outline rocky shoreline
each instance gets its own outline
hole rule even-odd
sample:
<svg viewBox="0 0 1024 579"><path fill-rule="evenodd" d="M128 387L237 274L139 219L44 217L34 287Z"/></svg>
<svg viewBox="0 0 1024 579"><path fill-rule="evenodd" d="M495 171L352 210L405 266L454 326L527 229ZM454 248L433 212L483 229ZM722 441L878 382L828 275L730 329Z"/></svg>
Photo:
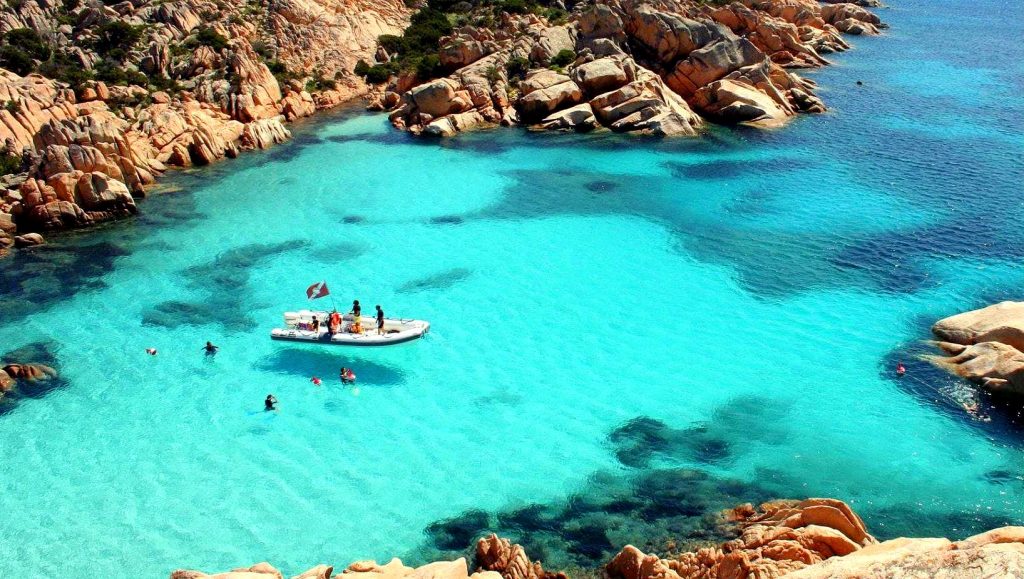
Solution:
<svg viewBox="0 0 1024 579"><path fill-rule="evenodd" d="M388 54L383 41L396 38L406 24L433 9L434 3L364 2L353 0L290 0L278 3L235 0L133 0L100 6L80 1L20 0L0 8L0 137L5 174L0 181L0 257L14 247L29 247L46 242L40 233L80 227L136 214L136 201L168 168L201 165L286 141L290 135L285 123L366 95L373 110L389 110L392 124L411 133L446 136L477 127L521 125L548 130L588 130L597 128L662 135L697 135L707 121L774 128L799 113L823 112L826 106L814 93L815 84L791 71L829 64L822 55L850 48L840 34L876 34L885 26L876 15L857 4L795 0L698 1L694 0L598 0L594 4L538 0L523 14L512 1L497 5L461 2L439 17L467 22L436 42L438 65L427 74L398 67L382 85L353 72L370 61L375 68L396 65L402 55Z"/></svg>
<svg viewBox="0 0 1024 579"><path fill-rule="evenodd" d="M798 113L824 113L826 105L814 94L815 84L791 71L829 65L824 55L849 49L841 34L874 35L886 26L876 14L852 3L819 4L816 0L744 0L732 2L705 2L690 0L601 0L593 4L579 4L561 25L534 14L519 16L504 14L493 28L465 25L440 40L440 63L456 71L449 76L405 90L405 79L394 80L374 103L374 109L390 110L390 120L399 129L445 137L477 127L526 125L536 129L584 131L602 127L621 132L685 136L696 136L705 123L742 124L765 128L781 126Z"/></svg>
<svg viewBox="0 0 1024 579"><path fill-rule="evenodd" d="M1024 527L1002 527L956 542L944 538L900 539L878 542L867 530L862 520L842 500L813 498L801 501L789 500L768 502L756 508L748 503L722 513L721 524L729 526L737 538L717 546L662 557L644 553L628 544L601 569L585 574L610 579L763 579L786 577L797 579L884 577L888 578L947 577L953 578L1015 577L1024 575ZM532 560L521 546L492 534L477 541L472 575L466 558L430 563L413 569L396 558L383 565L370 561L355 561L335 576L333 566L322 564L297 575L292 579L483 579L567 579L569 575L544 569L541 562ZM222 573L208 574L200 571L180 570L172 572L169 579L284 579L282 573L267 562Z"/></svg>
<svg viewBox="0 0 1024 579"><path fill-rule="evenodd" d="M252 149L264 149L291 137L285 123L366 95L369 87L351 72L357 59L374 57L379 35L401 31L411 10L398 0L369 3L347 0L291 0L279 3L189 0L142 0L100 4L68 1L25 0L0 7L0 141L5 173L0 181L0 256L12 246L27 247L45 242L39 232L81 227L137 213L136 201L168 168L207 164Z"/></svg>

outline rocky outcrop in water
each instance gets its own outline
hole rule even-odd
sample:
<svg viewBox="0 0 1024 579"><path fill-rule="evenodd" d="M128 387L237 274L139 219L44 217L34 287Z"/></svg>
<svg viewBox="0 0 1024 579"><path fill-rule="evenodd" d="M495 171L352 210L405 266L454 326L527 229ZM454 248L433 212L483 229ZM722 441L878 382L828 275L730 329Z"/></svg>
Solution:
<svg viewBox="0 0 1024 579"><path fill-rule="evenodd" d="M365 3L359 0L289 0L267 4L230 0L215 3L204 0L154 1L97 4L71 0L61 3L25 0L0 7L0 101L0 136L5 174L0 182L0 253L14 245L15 234L79 227L137 213L136 200L168 168L207 164L246 150L270 147L291 137L284 124L366 93L368 87L351 71L357 60L374 56L378 35L402 31L410 12L400 0Z"/></svg>
<svg viewBox="0 0 1024 579"><path fill-rule="evenodd" d="M626 545L606 566L603 575L606 579L772 579L782 577L798 579L927 578L971 579L1024 576L1024 527L1002 527L954 543L947 539L897 539L879 543L867 530L862 520L842 500L813 498L801 501L787 500L764 503L758 509L747 503L723 513L723 522L736 530L737 538L718 546L661 558ZM532 561L521 546L492 534L476 542L477 573L469 574L465 558L432 563L413 569L395 558L383 566L373 561L355 562L335 577L347 579L566 579L567 574L545 571L540 562ZM254 566L212 576L196 571L174 570L170 579L282 579L281 573L265 562ZM331 579L333 567L321 565L297 576L293 579Z"/></svg>
<svg viewBox="0 0 1024 579"><path fill-rule="evenodd" d="M1024 396L1024 302L1005 302L952 316L939 321L932 328L932 332L938 339L937 346L948 355L928 358L936 365L957 375L974 381L993 392Z"/></svg>
<svg viewBox="0 0 1024 579"><path fill-rule="evenodd" d="M752 505L744 505L729 512L728 518L736 523L740 530L740 537L718 547L702 549L667 559L645 554L629 545L607 565L608 574L614 579L654 579L741 577L777 577L815 564L830 558L848 555L877 542L866 530L863 521L843 502L832 499L809 499L804 501L780 501L761 505L760 509L754 509Z"/></svg>
<svg viewBox="0 0 1024 579"><path fill-rule="evenodd" d="M13 391L17 386L19 381L24 382L44 382L57 377L57 371L49 366L37 363L9 363L0 368L0 399Z"/></svg>
<svg viewBox="0 0 1024 579"><path fill-rule="evenodd" d="M884 26L876 15L855 4L821 5L813 0L742 0L723 5L687 0L599 0L595 5L580 4L565 23L556 25L534 14L516 17L505 13L492 30L466 25L441 41L441 62L458 69L446 78L383 97L375 106L382 109L384 101L396 102L390 118L396 127L418 133L447 136L479 126L523 124L542 129L589 130L600 125L614 130L663 135L696 135L706 119L720 123L772 127L783 124L797 114L824 112L824 103L814 95L815 84L789 69L819 67L829 63L822 55L850 48L839 33L874 34ZM551 63L567 53L570 62Z"/></svg>

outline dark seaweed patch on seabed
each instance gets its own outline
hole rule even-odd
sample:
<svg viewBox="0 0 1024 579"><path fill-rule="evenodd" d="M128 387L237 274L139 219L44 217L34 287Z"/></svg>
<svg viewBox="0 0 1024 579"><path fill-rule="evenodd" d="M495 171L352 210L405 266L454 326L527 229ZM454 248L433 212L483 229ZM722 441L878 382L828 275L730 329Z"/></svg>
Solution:
<svg viewBox="0 0 1024 579"><path fill-rule="evenodd" d="M683 179L710 180L717 180L741 178L753 175L770 175L788 171L804 170L815 166L817 163L798 157L747 159L738 160L728 159L707 160L691 163L683 163L670 161L662 163L675 177Z"/></svg>
<svg viewBox="0 0 1024 579"><path fill-rule="evenodd" d="M472 271L465 268L452 268L425 277L407 281L397 288L397 293L410 293L449 288L471 277Z"/></svg>
<svg viewBox="0 0 1024 579"><path fill-rule="evenodd" d="M634 176L624 180L619 176L554 169L550 170L517 170L504 172L516 181L506 188L500 201L466 219L529 219L557 215L625 215L643 218L662 225L674 233L682 251L704 261L726 264L736 269L738 281L753 295L765 299L781 299L816 288L869 286L885 290L918 290L928 282L927 276L911 268L899 269L868 263L859 268L847 268L832 262L835 255L856 241L838 237L833 231L815 232L743 227L732 220L710 219L689 206L688 196L702 196L701 186L681 184L670 178ZM586 185L594 181L606 181L619 183L614 195L596 195ZM755 206L746 206L746 213L730 213L739 221L762 213ZM758 192L760 207L768 207L770 193Z"/></svg>
<svg viewBox="0 0 1024 579"><path fill-rule="evenodd" d="M305 248L308 242L299 240L274 244L252 244L226 251L206 264L190 267L180 273L188 285L197 290L204 296L197 301L187 302L172 300L159 303L144 313L143 324L172 328L188 325L218 324L228 331L250 331L256 326L248 313L253 307L247 286L252 270L266 260L285 252Z"/></svg>
<svg viewBox="0 0 1024 579"><path fill-rule="evenodd" d="M0 318L11 323L55 304L78 292L106 288L103 277L112 270L117 259L130 253L123 245L110 242L101 242L85 245L53 243L15 252L0 265Z"/></svg>
<svg viewBox="0 0 1024 579"><path fill-rule="evenodd" d="M717 477L701 470L677 468L622 472L595 472L581 491L562 500L513 506L494 513L476 509L430 524L425 530L428 542L415 552L402 558L419 562L472 554L473 542L492 531L521 544L532 559L542 560L547 568L560 569L571 567L595 568L605 563L626 544L634 544L643 550L663 551L667 542L672 541L680 545L724 541L735 536L732 530L723 526L717 512L744 502L762 502L776 496L777 492L755 483Z"/></svg>
<svg viewBox="0 0 1024 579"><path fill-rule="evenodd" d="M617 459L625 466L636 468L649 467L661 460L712 465L731 463L750 442L770 442L784 439L785 431L778 419L785 411L778 401L755 396L741 396L733 399L716 409L708 421L696 423L682 428L675 428L662 421L646 416L639 416L614 429L609 436ZM750 431L749 424L761 424L755 432ZM772 416L772 421L760 420L766 416Z"/></svg>

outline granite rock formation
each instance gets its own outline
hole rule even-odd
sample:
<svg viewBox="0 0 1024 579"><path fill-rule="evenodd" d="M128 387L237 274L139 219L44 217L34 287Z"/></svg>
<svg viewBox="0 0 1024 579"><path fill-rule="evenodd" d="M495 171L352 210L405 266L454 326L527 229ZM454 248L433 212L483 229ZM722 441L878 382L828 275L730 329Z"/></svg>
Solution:
<svg viewBox="0 0 1024 579"><path fill-rule="evenodd" d="M738 538L720 545L663 558L643 552L628 544L605 566L602 576L608 579L773 579L784 577L796 579L933 578L964 579L1024 576L1024 527L1002 527L954 543L947 539L915 539L901 538L879 543L867 530L862 520L842 500L813 498L801 501L785 500L766 503L757 508L747 503L723 513L722 522L734 528ZM395 559L384 565L371 561L356 561L335 577L346 579L566 579L566 574L545 571L540 562L532 561L521 546L492 534L477 541L476 551L477 572L470 574L465 559L435 562L414 569ZM265 562L254 566L212 576L198 571L173 571L170 579L284 579L280 572ZM321 564L292 579L331 579L333 567Z"/></svg>
<svg viewBox="0 0 1024 579"><path fill-rule="evenodd" d="M142 1L100 4L71 0L61 3L25 0L0 7L0 40L6 48L0 67L0 139L7 173L0 182L0 253L10 247L16 234L77 227L135 214L135 201L168 168L210 163L248 149L266 148L291 137L284 124L367 93L368 86L351 72L357 60L374 57L378 35L402 31L410 11L400 0L289 0L264 4L234 0Z"/></svg>
<svg viewBox="0 0 1024 579"><path fill-rule="evenodd" d="M564 24L554 24L535 14L516 16L505 14L491 30L467 25L441 40L441 60L455 71L448 77L402 91L393 83L374 108L384 108L382 101L393 102L390 119L397 128L419 133L446 136L479 126L523 124L542 129L589 130L600 125L615 130L661 135L695 135L707 121L775 128L799 113L824 112L824 103L814 95L815 84L791 71L829 64L823 55L850 48L839 33L876 34L884 25L876 14L852 3L822 5L813 0L742 0L726 4L679 0L600 0L594 4L579 4ZM550 64L562 53L571 54L574 60L563 66ZM525 61L530 67L520 78L512 69Z"/></svg>
<svg viewBox="0 0 1024 579"><path fill-rule="evenodd" d="M928 359L937 365L957 375L981 384L985 388L993 392L1024 396L1024 302L1007 301L980 309L959 314L938 321L932 328L932 332L938 339L937 345L947 356L933 356Z"/></svg>

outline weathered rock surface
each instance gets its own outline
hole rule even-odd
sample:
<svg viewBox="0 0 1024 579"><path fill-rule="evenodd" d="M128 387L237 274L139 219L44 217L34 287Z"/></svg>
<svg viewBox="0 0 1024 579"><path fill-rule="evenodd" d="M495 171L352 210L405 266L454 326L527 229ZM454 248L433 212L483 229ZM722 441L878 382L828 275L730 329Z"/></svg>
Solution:
<svg viewBox="0 0 1024 579"><path fill-rule="evenodd" d="M778 501L762 505L758 511L748 504L732 510L726 515L739 525L740 537L714 548L704 548L667 559L645 554L628 545L607 566L608 576L618 579L692 579L751 578L837 579L974 578L1018 577L1024 569L1024 527L1004 527L954 543L946 539L898 539L879 543L867 532L861 519L843 502L832 499L808 499L804 501Z"/></svg>
<svg viewBox="0 0 1024 579"><path fill-rule="evenodd" d="M750 504L731 510L730 516L738 524L741 531L740 537L717 548L704 548L668 560L645 554L629 545L608 564L607 571L611 577L625 579L654 579L741 577L778 577L836 556L848 555L876 542L867 532L862 521L845 503L831 499L808 499L804 501L780 501L764 504L756 511Z"/></svg>
<svg viewBox="0 0 1024 579"><path fill-rule="evenodd" d="M918 579L1008 578L1024 576L1024 527L1002 527L956 542L945 539L897 539L866 547L847 556L831 559L785 576L791 579L840 579L883 578Z"/></svg>
<svg viewBox="0 0 1024 579"><path fill-rule="evenodd" d="M23 77L0 68L0 142L6 153L23 156L22 174L6 179L0 193L0 251L13 245L13 234L84 226L137 213L135 199L169 167L211 163L250 148L264 148L290 138L282 123L310 115L366 93L368 86L351 72L358 60L376 56L378 35L401 33L412 11L400 0L284 0L267 4L232 0L217 3L146 0L110 5L71 1L59 4L29 1L0 5L0 32L27 27L40 35L54 53L74 58L87 72L109 55L98 55L92 39L101 24L118 21L138 27L143 37L124 53L117 65L128 74L145 74L139 82L149 87L86 81L74 87L32 73ZM282 85L269 68L284 63L293 79ZM221 37L216 42L198 41L198 31ZM311 95L306 89L310 77L320 89ZM74 22L74 27L61 25L66 18Z"/></svg>
<svg viewBox="0 0 1024 579"><path fill-rule="evenodd" d="M939 321L932 328L932 332L940 341L936 344L948 355L929 357L930 362L955 374L974 381L994 392L1024 395L1024 302L1006 301L984 308L955 315Z"/></svg>
<svg viewBox="0 0 1024 579"><path fill-rule="evenodd" d="M756 509L749 503L724 512L723 521L735 526L738 537L719 546L704 548L663 559L627 544L605 567L605 579L772 579L784 577L798 579L992 579L1024 576L1024 527L1002 527L954 543L947 539L896 539L880 543L869 534L862 520L842 500L813 498L800 501L788 500L768 502ZM335 577L347 579L568 579L564 573L546 571L540 562L532 561L521 546L492 534L476 541L477 572L470 574L465 558L435 562L413 569L396 558L383 565L370 561L356 561ZM213 576L197 571L174 570L170 579L283 579L282 574L266 562ZM334 568L321 564L292 579L330 579Z"/></svg>
<svg viewBox="0 0 1024 579"><path fill-rule="evenodd" d="M492 32L466 26L442 40L441 59L446 65L460 68L447 78L409 89L389 117L397 128L447 137L462 131L450 116L476 109L485 124L533 124L536 128L562 130L592 126L581 104L589 104L597 125L620 131L633 131L664 135L695 135L703 123L698 114L719 123L777 127L797 114L824 112L825 106L814 94L815 84L787 70L828 65L822 54L849 49L839 32L874 33L883 26L877 16L854 4L822 5L813 0L742 0L719 6L693 0L600 0L592 5L579 5L566 24L552 25L536 15L504 16ZM531 69L520 78L509 78L506 64L527 61ZM569 51L577 57L563 69L549 64L560 51ZM380 100L373 107L384 108Z"/></svg>

